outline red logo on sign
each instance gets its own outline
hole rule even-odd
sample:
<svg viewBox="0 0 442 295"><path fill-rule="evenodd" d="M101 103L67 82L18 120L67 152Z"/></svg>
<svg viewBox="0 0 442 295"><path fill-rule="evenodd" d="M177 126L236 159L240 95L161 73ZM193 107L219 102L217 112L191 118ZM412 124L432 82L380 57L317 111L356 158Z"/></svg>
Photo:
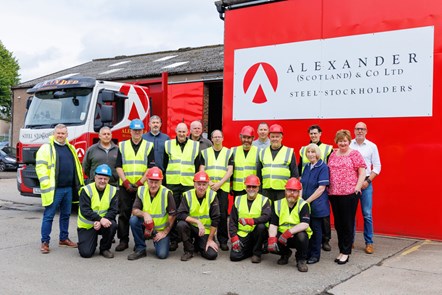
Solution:
<svg viewBox="0 0 442 295"><path fill-rule="evenodd" d="M244 77L243 86L244 92L247 93L254 80L258 80L258 86L252 100L253 103L259 104L267 102L267 98L265 93L263 89L263 84L270 84L275 93L277 88L278 82L278 77L276 72L274 68L270 64L261 62L262 63L257 63L250 67L246 73ZM261 73L262 71L263 75L259 75L261 78L256 78L258 77L257 73Z"/></svg>

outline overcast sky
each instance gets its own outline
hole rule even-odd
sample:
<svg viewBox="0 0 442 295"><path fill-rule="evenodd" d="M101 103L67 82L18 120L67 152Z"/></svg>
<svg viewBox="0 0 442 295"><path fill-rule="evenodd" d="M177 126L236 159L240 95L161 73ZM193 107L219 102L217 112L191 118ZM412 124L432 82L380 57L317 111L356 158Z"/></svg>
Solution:
<svg viewBox="0 0 442 295"><path fill-rule="evenodd" d="M112 0L2 0L0 8L0 40L4 45L19 60L21 80L23 82L90 61L92 59L154 52L166 50L174 50L184 47L196 47L223 43L223 22L219 17L214 4L215 0L128 0L124 1Z"/></svg>

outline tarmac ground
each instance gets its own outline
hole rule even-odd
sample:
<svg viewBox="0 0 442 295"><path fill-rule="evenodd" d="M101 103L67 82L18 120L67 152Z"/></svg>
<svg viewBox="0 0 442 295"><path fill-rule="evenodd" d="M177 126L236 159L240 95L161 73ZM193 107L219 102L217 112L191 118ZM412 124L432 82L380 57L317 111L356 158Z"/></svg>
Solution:
<svg viewBox="0 0 442 295"><path fill-rule="evenodd" d="M338 265L332 261L337 255L337 240L334 232L331 242L332 252L321 252L321 262L310 266L308 273L301 273L296 270L294 256L285 267L277 265L278 255L270 254L263 255L263 261L259 264L252 264L250 259L239 262L229 262L229 252L219 252L219 257L214 261L208 261L198 255L186 263L179 260L183 250L181 244L176 252L171 252L169 258L162 260L156 258L149 240L147 257L134 261L128 261L127 256L132 252L133 244L132 237L128 249L123 252L115 252L115 259L107 259L97 255L89 259L80 258L77 249L61 248L57 246L58 228L58 214L54 220L52 234L51 253L46 255L40 254L40 229L43 210L39 199L20 196L16 188L15 177L6 177L0 174L0 294L130 294L136 292L154 294L352 294L442 294L442 243L435 241L379 236L375 236L375 253L370 255L365 254L363 237L361 233L357 233L354 251L346 265ZM70 236L72 240L77 241L76 224L76 215L71 215Z"/></svg>

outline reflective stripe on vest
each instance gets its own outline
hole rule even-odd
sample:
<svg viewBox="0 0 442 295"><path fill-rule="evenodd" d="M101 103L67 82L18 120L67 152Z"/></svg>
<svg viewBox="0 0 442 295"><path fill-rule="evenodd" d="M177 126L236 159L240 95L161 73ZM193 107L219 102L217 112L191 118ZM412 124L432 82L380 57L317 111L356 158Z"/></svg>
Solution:
<svg viewBox="0 0 442 295"><path fill-rule="evenodd" d="M186 198L189 208L189 216L198 219L202 223L205 228L205 234L209 234L211 225L210 212L210 207L215 198L216 193L208 188L205 196L203 200L200 204L197 198L195 189L190 190L184 193L184 197ZM196 227L198 225L191 224Z"/></svg>
<svg viewBox="0 0 442 295"><path fill-rule="evenodd" d="M237 196L235 202L235 206L238 212L238 220L241 218L256 218L260 217L262 213L262 209L268 198L260 194L258 194L252 204L249 211L247 199L247 195ZM255 229L256 225L251 226L249 225L243 225L238 222L238 229L237 234L242 237L245 237L251 232Z"/></svg>
<svg viewBox="0 0 442 295"><path fill-rule="evenodd" d="M290 169L290 164L293 159L293 149L283 146L278 152L274 160L272 157L271 148L269 147L261 151L260 156L260 160L263 166L262 172L263 184L262 188L267 189L271 188L277 190L284 190L284 187L291 174Z"/></svg>
<svg viewBox="0 0 442 295"><path fill-rule="evenodd" d="M233 183L233 191L243 191L246 187L244 183L246 177L250 175L256 175L257 170L256 165L259 159L259 154L257 146L252 146L248 152L247 157L246 157L242 146L232 148L232 154L234 157Z"/></svg>
<svg viewBox="0 0 442 295"><path fill-rule="evenodd" d="M168 205L168 196L167 196L170 191L165 186L160 186L159 190L156 195L152 200L149 190L148 186L143 186L139 188L137 193L142 203L142 211L149 213L152 218L154 222L154 228L158 231L164 230L167 225L169 215L166 210Z"/></svg>
<svg viewBox="0 0 442 295"><path fill-rule="evenodd" d="M279 222L278 231L282 233L300 223L300 219L299 215L301 210L303 206L307 205L310 212L310 205L299 196L297 203L290 213L288 202L286 198L280 199L282 200L275 201L275 213L279 218ZM310 226L309 226L306 231L310 239L312 232Z"/></svg>
<svg viewBox="0 0 442 295"><path fill-rule="evenodd" d="M325 164L326 162L327 164L327 158L332 151L333 149L332 145L322 144L318 146L320 148L321 152L321 158ZM307 157L306 152L306 146L303 146L300 150L299 152L302 158L302 172L303 172L306 165L310 163L310 162Z"/></svg>
<svg viewBox="0 0 442 295"><path fill-rule="evenodd" d="M140 146L136 154L132 146L131 139L124 141L119 144L122 157L122 168L127 179L132 183L136 183L144 174L148 168L148 157L153 147L153 143L149 142L145 140L141 140ZM120 185L122 184L122 180L120 178Z"/></svg>
<svg viewBox="0 0 442 295"><path fill-rule="evenodd" d="M223 178L227 171L228 163L231 155L231 151L224 147L221 150L218 155L218 158L215 158L215 153L213 147L211 147L202 151L202 155L205 160L205 171L209 176L211 181L215 183L219 182ZM221 187L223 191L228 193L230 190L230 182L226 181Z"/></svg>
<svg viewBox="0 0 442 295"><path fill-rule="evenodd" d="M100 201L99 193L97 190L94 182L83 187L87 196L91 199L91 208L93 212L97 213L101 217L105 216L108 211L112 199L116 193L116 187L107 184ZM81 213L81 209L79 207L78 213L77 224L78 228L90 229L93 228L94 222L85 218Z"/></svg>
<svg viewBox="0 0 442 295"><path fill-rule="evenodd" d="M193 177L195 173L195 169L194 162L198 154L199 150L199 142L188 139L182 152L179 144L177 144L176 139L166 141L165 146L165 151L169 158L169 160L166 172L166 180L167 184L180 184L184 186L193 186Z"/></svg>

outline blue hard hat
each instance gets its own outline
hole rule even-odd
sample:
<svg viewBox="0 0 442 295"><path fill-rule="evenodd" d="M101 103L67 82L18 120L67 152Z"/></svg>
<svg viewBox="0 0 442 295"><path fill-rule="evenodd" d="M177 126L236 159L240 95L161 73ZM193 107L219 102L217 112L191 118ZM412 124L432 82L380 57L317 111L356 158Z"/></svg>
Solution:
<svg viewBox="0 0 442 295"><path fill-rule="evenodd" d="M144 125L142 121L139 119L135 119L133 120L132 120L129 127L131 128L129 129L136 130L142 130L144 129Z"/></svg>
<svg viewBox="0 0 442 295"><path fill-rule="evenodd" d="M110 167L106 164L102 164L97 167L95 171L95 175L102 175L110 177L112 176L112 172Z"/></svg>

